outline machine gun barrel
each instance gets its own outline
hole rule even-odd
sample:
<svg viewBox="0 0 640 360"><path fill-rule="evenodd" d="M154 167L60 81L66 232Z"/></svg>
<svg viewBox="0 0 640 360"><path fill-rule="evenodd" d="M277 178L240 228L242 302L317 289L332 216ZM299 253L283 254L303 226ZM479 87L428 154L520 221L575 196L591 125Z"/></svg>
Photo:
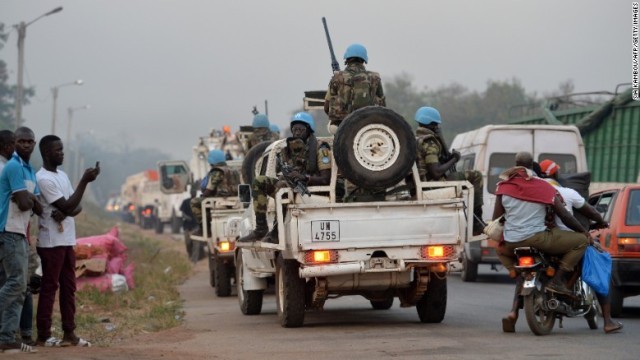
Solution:
<svg viewBox="0 0 640 360"><path fill-rule="evenodd" d="M325 17L322 17L322 21L330 53L331 57L331 66L333 71L340 71L340 67L336 57L334 51L327 24L326 19Z"/></svg>

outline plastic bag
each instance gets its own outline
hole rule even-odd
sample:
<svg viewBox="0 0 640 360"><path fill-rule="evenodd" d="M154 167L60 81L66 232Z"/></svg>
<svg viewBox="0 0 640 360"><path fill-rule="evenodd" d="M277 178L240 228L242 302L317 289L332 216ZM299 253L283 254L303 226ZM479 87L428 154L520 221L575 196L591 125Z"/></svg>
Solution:
<svg viewBox="0 0 640 360"><path fill-rule="evenodd" d="M609 253L605 251L600 252L594 246L588 246L583 257L582 272L582 279L597 293L603 296L607 296L609 291L612 261Z"/></svg>

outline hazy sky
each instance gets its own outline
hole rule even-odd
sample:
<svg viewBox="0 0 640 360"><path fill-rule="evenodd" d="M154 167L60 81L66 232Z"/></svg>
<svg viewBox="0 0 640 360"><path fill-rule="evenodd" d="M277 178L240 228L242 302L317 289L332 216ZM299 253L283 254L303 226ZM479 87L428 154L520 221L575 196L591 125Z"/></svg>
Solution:
<svg viewBox="0 0 640 360"><path fill-rule="evenodd" d="M558 0L514 1L477 0L465 1L383 1L229 0L0 0L0 21L8 28L22 21L28 22L60 5L64 11L41 19L27 28L25 55L25 86L34 86L38 94L22 112L38 138L50 132L52 113L51 87L81 79L85 85L59 88L57 134L66 140L68 108L91 104L91 109L74 112L73 134L91 131L102 141L113 146L149 147L161 149L176 159L187 159L197 138L213 128L251 124L253 104L264 110L264 100L268 99L270 120L286 127L292 111L301 107L304 90L325 89L331 75L330 60L320 17L326 16L339 61L349 43L360 42L369 50L369 69L380 72L384 80L404 72L411 75L417 88L434 88L456 82L476 91L484 90L487 80L520 79L527 92L553 91L562 80L573 79L577 91L614 90L617 84L631 81L631 1ZM7 62L12 84L17 80L17 33L13 30L0 56Z"/></svg>

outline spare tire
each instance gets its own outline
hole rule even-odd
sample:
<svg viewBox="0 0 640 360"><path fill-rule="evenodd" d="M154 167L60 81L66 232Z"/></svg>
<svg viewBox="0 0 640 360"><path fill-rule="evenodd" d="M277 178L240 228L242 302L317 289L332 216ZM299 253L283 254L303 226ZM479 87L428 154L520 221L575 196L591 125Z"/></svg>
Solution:
<svg viewBox="0 0 640 360"><path fill-rule="evenodd" d="M243 161L241 170L242 174L243 182L247 184L252 184L255 174L255 165L257 161L264 152L267 147L273 142L271 141L264 141L252 147L247 153Z"/></svg>
<svg viewBox="0 0 640 360"><path fill-rule="evenodd" d="M416 139L411 128L402 116L390 109L376 106L369 106L357 110L347 116L340 125L334 137L333 152L336 163L343 176L348 180L361 188L370 189L383 189L394 185L403 180L414 164L416 157Z"/></svg>

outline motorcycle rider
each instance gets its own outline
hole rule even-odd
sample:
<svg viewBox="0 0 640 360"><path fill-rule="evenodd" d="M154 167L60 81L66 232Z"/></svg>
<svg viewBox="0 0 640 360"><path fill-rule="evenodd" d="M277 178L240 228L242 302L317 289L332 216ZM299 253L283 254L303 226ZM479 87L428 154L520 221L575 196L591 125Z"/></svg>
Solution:
<svg viewBox="0 0 640 360"><path fill-rule="evenodd" d="M329 185L331 176L331 151L327 143L318 141L314 134L315 130L315 123L313 117L305 112L299 112L294 115L290 123L290 129L293 136L286 139L287 147L281 150L282 160L295 169L289 176L299 179L309 186L314 185ZM238 242L264 241L277 243L278 237L277 225L267 234L268 229L266 215L269 196L274 197L278 189L289 186L284 179L273 178L265 176L257 176L253 181L252 188L256 225L255 229L249 234L239 239Z"/></svg>

